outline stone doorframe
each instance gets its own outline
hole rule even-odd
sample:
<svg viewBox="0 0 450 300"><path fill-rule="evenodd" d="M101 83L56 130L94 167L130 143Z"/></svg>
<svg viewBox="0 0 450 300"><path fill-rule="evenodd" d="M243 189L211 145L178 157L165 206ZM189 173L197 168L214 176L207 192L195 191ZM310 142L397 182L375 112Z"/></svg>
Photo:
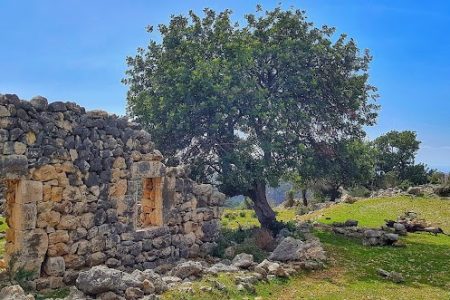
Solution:
<svg viewBox="0 0 450 300"><path fill-rule="evenodd" d="M43 192L43 187L42 182L23 179L16 179L12 180L3 180L6 184L6 220L8 227L6 234L5 259L10 272L14 274L19 271L26 271L29 277L36 278L40 276L41 269L48 247L48 236L44 229L36 228L37 216L37 203L42 202Z"/></svg>

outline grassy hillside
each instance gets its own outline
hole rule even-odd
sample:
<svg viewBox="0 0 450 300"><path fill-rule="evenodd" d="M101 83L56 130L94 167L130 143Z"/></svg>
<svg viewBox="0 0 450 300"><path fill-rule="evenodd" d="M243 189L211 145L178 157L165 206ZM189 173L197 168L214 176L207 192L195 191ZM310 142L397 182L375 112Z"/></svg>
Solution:
<svg viewBox="0 0 450 300"><path fill-rule="evenodd" d="M276 280L256 285L256 294L236 292L231 275L220 275L217 279L228 287L224 292L214 289L210 292L201 291L199 287L212 285L205 279L194 284L194 294L175 292L171 292L165 295L165 299L256 299L299 299L427 299L450 299L450 237L442 235L436 236L428 234L410 234L402 240L407 244L405 248L381 247L364 247L359 241L325 232L316 232L322 241L330 257L329 265L325 270L300 274L287 280ZM358 220L362 226L378 227L383 224L384 219L395 219L404 212L412 210L420 214L420 216L450 232L450 201L446 200L400 197L396 198L365 199L351 205L347 204L337 205L300 218L327 223L351 218ZM241 215L233 220L225 217L222 221L224 225L234 228L239 224L249 226L258 222L247 210L245 216ZM396 284L379 277L375 271L379 268L402 273L407 281L402 284ZM279 216L285 220L294 218L294 211L280 211ZM239 210L232 213L239 214Z"/></svg>

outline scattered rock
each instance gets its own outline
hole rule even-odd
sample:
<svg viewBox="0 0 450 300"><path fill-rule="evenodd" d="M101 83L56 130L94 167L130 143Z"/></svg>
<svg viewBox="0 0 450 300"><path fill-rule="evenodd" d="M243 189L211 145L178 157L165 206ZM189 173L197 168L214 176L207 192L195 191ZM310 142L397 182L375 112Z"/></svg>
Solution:
<svg viewBox="0 0 450 300"><path fill-rule="evenodd" d="M182 279L192 276L193 276L197 277L201 275L203 271L203 267L201 263L192 261L188 261L183 263L179 264L172 270L171 274Z"/></svg>
<svg viewBox="0 0 450 300"><path fill-rule="evenodd" d="M239 268L244 268L244 269L248 268L254 263L253 259L253 255L248 254L244 253L239 253L241 254L236 255L232 262L233 265Z"/></svg>
<svg viewBox="0 0 450 300"><path fill-rule="evenodd" d="M402 274L394 271L390 272L387 271L382 269L378 269L377 271L380 276L392 281L392 282L397 283L403 283L405 280Z"/></svg>
<svg viewBox="0 0 450 300"><path fill-rule="evenodd" d="M322 246L319 241L315 240L308 242L304 242L300 240L291 237L287 237L279 244L269 257L270 260L286 262L289 261L306 261L308 260L325 261L326 259L325 253Z"/></svg>
<svg viewBox="0 0 450 300"><path fill-rule="evenodd" d="M29 295L26 294L20 285L11 285L13 286L8 286L3 288L0 292L0 299L3 300L33 300L35 299L33 295L29 294Z"/></svg>
<svg viewBox="0 0 450 300"><path fill-rule="evenodd" d="M207 272L212 274L216 274L220 272L237 272L239 271L238 267L237 267L233 265L226 265L222 263L217 263L207 269Z"/></svg>
<svg viewBox="0 0 450 300"><path fill-rule="evenodd" d="M133 279L127 274L121 271L114 269L109 268L105 266L97 266L85 271L80 272L78 277L76 281L76 287L83 292L87 294L95 295L106 292L111 291L123 291L132 285L139 286L140 284L137 280Z"/></svg>

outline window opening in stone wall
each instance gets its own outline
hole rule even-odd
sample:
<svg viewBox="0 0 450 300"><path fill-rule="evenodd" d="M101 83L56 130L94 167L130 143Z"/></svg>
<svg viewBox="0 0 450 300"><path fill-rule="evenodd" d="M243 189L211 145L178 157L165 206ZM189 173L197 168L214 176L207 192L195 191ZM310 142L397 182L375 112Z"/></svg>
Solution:
<svg viewBox="0 0 450 300"><path fill-rule="evenodd" d="M145 228L159 226L163 226L163 204L162 197L161 180L162 182L161 176L157 178L147 178L143 179L143 188L141 201L138 205L138 228Z"/></svg>

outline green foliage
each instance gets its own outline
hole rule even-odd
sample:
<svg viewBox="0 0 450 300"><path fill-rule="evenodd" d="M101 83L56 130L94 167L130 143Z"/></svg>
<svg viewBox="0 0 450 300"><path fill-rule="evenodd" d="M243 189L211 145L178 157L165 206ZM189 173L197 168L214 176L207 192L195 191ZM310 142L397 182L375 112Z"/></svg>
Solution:
<svg viewBox="0 0 450 300"><path fill-rule="evenodd" d="M428 181L428 172L426 166L422 164L418 164L414 165L406 166L402 176L403 180L406 180L412 183L412 185L417 185L426 184Z"/></svg>
<svg viewBox="0 0 450 300"><path fill-rule="evenodd" d="M434 193L442 197L450 197L450 185L443 185L438 187L437 186L434 190Z"/></svg>
<svg viewBox="0 0 450 300"><path fill-rule="evenodd" d="M403 180L399 185L398 187L402 190L404 191L409 190L407 189L413 185L413 183L411 181L407 180Z"/></svg>
<svg viewBox="0 0 450 300"><path fill-rule="evenodd" d="M349 194L353 197L369 197L371 193L371 191L367 188L363 186L359 185L357 185L348 189Z"/></svg>
<svg viewBox="0 0 450 300"><path fill-rule="evenodd" d="M246 212L245 211L241 211L240 213L239 211L239 215L241 218L245 218L246 216Z"/></svg>
<svg viewBox="0 0 450 300"><path fill-rule="evenodd" d="M375 174L375 149L368 143L360 139L353 138L351 139L342 139L330 144L317 144L314 148L304 149L303 158L299 163L300 167L298 171L300 177L311 182L315 183L311 186L314 190L317 198L324 200L335 199L340 196L338 190L340 186L349 187L357 185L369 185Z"/></svg>
<svg viewBox="0 0 450 300"><path fill-rule="evenodd" d="M268 257L268 252L258 247L257 243L255 241L255 228L251 228L243 230L238 230L232 229L222 228L220 237L217 242L218 246L214 250L213 255L219 257L224 257L224 253L226 248L230 246L234 245L236 254L242 253L253 254L255 261L260 262Z"/></svg>
<svg viewBox="0 0 450 300"><path fill-rule="evenodd" d="M22 268L20 268L13 274L12 275L12 280L16 282L26 291L28 291L32 289L30 285L30 281L35 277L36 273L36 271L30 270L26 270ZM14 264L17 259L14 255L11 259L10 264Z"/></svg>
<svg viewBox="0 0 450 300"><path fill-rule="evenodd" d="M374 142L374 144L377 150L377 172L382 179L378 181L385 184L380 187L388 187L395 186L405 180L409 181L413 185L418 185L428 183L428 171L425 165L421 164L415 164L414 162L420 143L417 139L416 133L412 131L404 131L400 132L396 131L391 131L377 138ZM388 177L385 181L383 177Z"/></svg>
<svg viewBox="0 0 450 300"><path fill-rule="evenodd" d="M70 293L70 289L68 288L59 288L61 289L50 290L44 293L37 294L35 298L36 300L53 299L62 299L68 297Z"/></svg>
<svg viewBox="0 0 450 300"><path fill-rule="evenodd" d="M430 170L429 181L430 183L435 184L444 184L446 180L447 175L445 173L434 170L432 170L431 172Z"/></svg>
<svg viewBox="0 0 450 300"><path fill-rule="evenodd" d="M368 69L371 58L367 52L361 54L354 41L344 35L334 36L334 29L326 26L316 29L301 10L283 10L278 7L269 11L258 10L257 14L247 14L245 26L233 23L229 9L219 13L206 8L202 17L191 11L188 16L173 16L168 24L159 24L160 39L151 41L147 47L139 49L135 57L127 57L128 69L124 81L129 87L127 98L129 114L150 131L157 147L170 157L176 155L181 161L192 165L192 176L203 182L219 182L220 190L229 195L246 195L267 206L262 212L268 220L273 217L264 195L265 185L277 186L281 177L296 166L302 148L320 141L331 141L340 136L362 136L364 125L372 125L376 119L375 88L368 83Z"/></svg>

